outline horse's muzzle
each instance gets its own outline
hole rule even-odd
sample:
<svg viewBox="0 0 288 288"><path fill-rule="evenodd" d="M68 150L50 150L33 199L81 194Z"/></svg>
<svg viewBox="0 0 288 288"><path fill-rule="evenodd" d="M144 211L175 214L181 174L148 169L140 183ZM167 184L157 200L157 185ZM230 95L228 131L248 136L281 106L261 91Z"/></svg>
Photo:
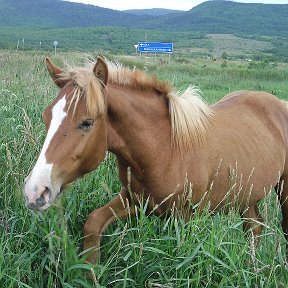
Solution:
<svg viewBox="0 0 288 288"><path fill-rule="evenodd" d="M28 197L32 194L30 192L27 196L27 192L26 194L26 201L27 208L34 210L38 210L40 211L44 210L50 206L50 205L49 201L51 196L51 192L49 188L48 187L44 187L34 186L33 190L33 197ZM46 204L46 208L45 206Z"/></svg>

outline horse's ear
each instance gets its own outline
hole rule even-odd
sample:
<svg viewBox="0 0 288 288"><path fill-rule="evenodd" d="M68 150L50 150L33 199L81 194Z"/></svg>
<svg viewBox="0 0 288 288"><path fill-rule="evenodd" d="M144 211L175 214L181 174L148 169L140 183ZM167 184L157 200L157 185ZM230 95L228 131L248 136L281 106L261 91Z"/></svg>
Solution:
<svg viewBox="0 0 288 288"><path fill-rule="evenodd" d="M66 82L67 81L63 81L60 76L62 72L62 70L52 63L50 59L47 56L45 60L47 68L54 82L59 88L63 88Z"/></svg>
<svg viewBox="0 0 288 288"><path fill-rule="evenodd" d="M105 87L108 81L108 68L106 63L104 59L100 57L98 57L97 61L93 69L93 72L96 77L97 77L101 84Z"/></svg>

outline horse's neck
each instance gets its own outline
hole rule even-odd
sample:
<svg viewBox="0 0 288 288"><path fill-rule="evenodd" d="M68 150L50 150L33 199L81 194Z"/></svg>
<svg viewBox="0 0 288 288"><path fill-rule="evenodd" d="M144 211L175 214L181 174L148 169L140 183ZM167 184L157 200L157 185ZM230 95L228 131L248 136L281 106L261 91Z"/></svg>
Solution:
<svg viewBox="0 0 288 288"><path fill-rule="evenodd" d="M129 165L134 166L138 169L146 168L149 163L162 153L167 153L166 149L170 150L170 146L171 132L168 107L164 97L157 95L152 95L153 92L131 90L130 88L116 87L111 86L107 87L108 117L108 149L115 154Z"/></svg>

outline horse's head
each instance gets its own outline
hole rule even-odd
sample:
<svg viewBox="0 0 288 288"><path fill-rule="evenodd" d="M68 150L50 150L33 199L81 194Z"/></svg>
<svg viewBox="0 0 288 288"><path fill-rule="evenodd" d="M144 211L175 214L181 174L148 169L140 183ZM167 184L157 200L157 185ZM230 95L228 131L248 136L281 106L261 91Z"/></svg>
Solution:
<svg viewBox="0 0 288 288"><path fill-rule="evenodd" d="M68 71L64 72L46 58L46 64L49 72L54 82L60 89L60 93L50 106L45 109L42 116L46 126L47 135L38 159L32 171L25 180L24 192L26 197L28 208L42 211L48 208L62 189L77 178L95 169L104 157L107 147L106 109L102 91L107 83L108 71L105 61L99 58L93 69L92 66L90 72L86 70L82 73L78 70L78 76L74 73Z"/></svg>

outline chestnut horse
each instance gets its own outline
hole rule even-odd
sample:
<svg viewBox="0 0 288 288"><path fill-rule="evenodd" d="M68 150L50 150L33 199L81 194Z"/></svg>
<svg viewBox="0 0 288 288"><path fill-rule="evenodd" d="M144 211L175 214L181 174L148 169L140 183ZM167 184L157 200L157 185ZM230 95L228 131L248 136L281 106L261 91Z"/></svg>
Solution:
<svg viewBox="0 0 288 288"><path fill-rule="evenodd" d="M59 69L47 57L46 62L50 74L55 83L60 89L60 93L50 106L45 109L43 116L47 131L47 135L38 159L33 169L25 181L25 194L28 208L43 211L51 205L60 191L77 178L97 168L108 150L117 156L119 171L119 177L123 186L119 194L110 202L104 206L95 210L89 215L84 227L84 249L88 251L88 261L95 262L99 248L101 236L107 226L118 218L123 219L136 213L140 198L148 201L149 211L161 216L175 210L188 220L192 217L194 203L201 212L206 206L211 211L216 211L222 207L235 206L239 207L245 230L251 230L256 237L262 230L262 219L257 206L258 201L264 198L272 188L281 186L278 190L283 214L283 229L287 239L288 229L288 180L287 144L288 140L288 111L285 103L267 93L243 91L229 94L216 104L209 106L200 99L198 89L190 87L183 93L174 93L172 88L168 84L137 70L132 70L99 57L96 62L85 67Z"/></svg>

